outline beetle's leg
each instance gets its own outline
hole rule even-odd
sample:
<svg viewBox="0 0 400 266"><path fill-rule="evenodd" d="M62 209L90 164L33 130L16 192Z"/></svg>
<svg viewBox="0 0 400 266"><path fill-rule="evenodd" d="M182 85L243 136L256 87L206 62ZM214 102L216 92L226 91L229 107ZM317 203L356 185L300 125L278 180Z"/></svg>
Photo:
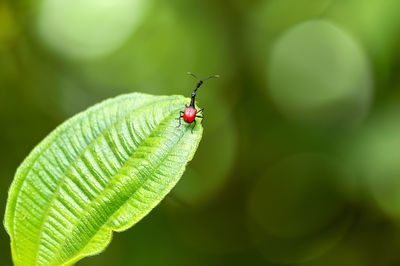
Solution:
<svg viewBox="0 0 400 266"><path fill-rule="evenodd" d="M201 118L202 118L201 123L203 125L204 116L196 115L196 117Z"/></svg>
<svg viewBox="0 0 400 266"><path fill-rule="evenodd" d="M198 109L200 110L196 113L200 113L201 111L202 115L203 116L195 116L201 118L202 118L201 123L203 125L204 114L203 110L204 112L204 108L200 108L202 109Z"/></svg>
<svg viewBox="0 0 400 266"><path fill-rule="evenodd" d="M182 119L184 112L185 111L180 111L179 113L179 117L175 119L179 120L178 119L180 120L181 117Z"/></svg>
<svg viewBox="0 0 400 266"><path fill-rule="evenodd" d="M177 119L179 120L179 125L175 127L178 128L181 126L181 118L183 118L183 116L179 116Z"/></svg>
<svg viewBox="0 0 400 266"><path fill-rule="evenodd" d="M188 107L187 103L186 105L185 103L185 107Z"/></svg>
<svg viewBox="0 0 400 266"><path fill-rule="evenodd" d="M180 112L180 116L177 118L175 119L179 120L179 125L175 128L179 128L181 125L181 118L183 118L182 112L183 113L185 112L181 111Z"/></svg>
<svg viewBox="0 0 400 266"><path fill-rule="evenodd" d="M196 125L196 120L193 120L194 124L194 125L191 130L191 133L193 133L193 130Z"/></svg>

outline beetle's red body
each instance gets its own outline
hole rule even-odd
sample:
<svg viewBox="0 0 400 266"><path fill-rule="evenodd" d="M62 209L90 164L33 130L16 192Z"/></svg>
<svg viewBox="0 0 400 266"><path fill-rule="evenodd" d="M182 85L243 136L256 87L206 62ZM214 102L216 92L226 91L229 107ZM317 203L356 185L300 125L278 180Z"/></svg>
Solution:
<svg viewBox="0 0 400 266"><path fill-rule="evenodd" d="M183 116L183 120L188 123L192 123L194 121L196 117L197 109L191 106L185 108Z"/></svg>

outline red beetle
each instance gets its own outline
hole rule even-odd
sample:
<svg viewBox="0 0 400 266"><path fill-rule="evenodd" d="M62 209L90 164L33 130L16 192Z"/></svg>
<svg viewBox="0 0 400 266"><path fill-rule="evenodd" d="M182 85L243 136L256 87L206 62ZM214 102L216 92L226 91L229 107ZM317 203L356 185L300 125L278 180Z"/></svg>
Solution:
<svg viewBox="0 0 400 266"><path fill-rule="evenodd" d="M197 110L195 107L195 100L197 89L202 85L204 80L206 80L210 78L219 77L219 75L217 75L211 76L201 80L197 76L192 73L188 72L188 74L192 75L194 77L199 80L196 87L192 93L190 105L189 106L185 105L186 107L184 111L180 111L180 115L177 119L179 120L179 125L176 127L180 127L181 123L181 117L186 123L190 123L189 124L194 122L194 126L192 127L191 131L192 133L196 123L195 117L201 118L205 118L203 117L205 116L197 115L197 113L202 113L204 109L204 108Z"/></svg>

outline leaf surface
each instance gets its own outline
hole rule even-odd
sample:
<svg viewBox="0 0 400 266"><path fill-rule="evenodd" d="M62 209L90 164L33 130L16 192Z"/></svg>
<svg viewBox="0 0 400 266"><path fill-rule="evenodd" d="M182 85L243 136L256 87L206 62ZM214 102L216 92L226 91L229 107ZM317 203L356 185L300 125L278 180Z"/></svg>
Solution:
<svg viewBox="0 0 400 266"><path fill-rule="evenodd" d="M181 128L176 128L178 123L176 119L188 100L180 96L155 96L136 93L132 93L104 101L73 117L62 124L51 133L31 152L18 169L10 189L5 218L5 226L11 238L11 245L13 260L16 265L50 265L71 264L86 256L99 253L108 245L111 239L112 231L122 231L131 227L151 211L175 185L183 173L186 165L192 158L202 136L202 128L199 122L191 134L192 125L183 122Z"/></svg>

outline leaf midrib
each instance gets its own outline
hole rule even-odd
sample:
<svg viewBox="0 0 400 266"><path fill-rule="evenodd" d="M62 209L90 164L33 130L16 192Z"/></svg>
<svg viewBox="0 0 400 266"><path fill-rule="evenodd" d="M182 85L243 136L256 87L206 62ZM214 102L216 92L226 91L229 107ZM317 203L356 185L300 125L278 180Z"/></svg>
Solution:
<svg viewBox="0 0 400 266"><path fill-rule="evenodd" d="M43 227L47 218L48 214L53 203L56 198L61 187L66 181L66 173L70 171L72 166L84 153L87 149L94 145L98 139L102 137L117 124L131 114L136 111L148 106L167 100L163 99L161 100L154 100L149 102L145 101L140 107L135 108L126 114L117 119L111 124L103 130L95 137L92 140L71 162L63 173L64 178L61 179L53 193L51 198L47 206L42 218L37 242L35 246L34 245L35 251L35 256L34 263L36 263L38 259L39 251L39 245L43 236ZM45 150L41 151L35 159L39 158L44 152L46 150L51 146L49 145ZM62 136L69 128L64 128L66 129L59 133L58 137ZM32 164L26 172L27 174L31 170L34 164ZM14 215L13 227L15 232L15 220L16 216ZM99 109L104 109L103 107ZM18 251L17 254L18 257Z"/></svg>

